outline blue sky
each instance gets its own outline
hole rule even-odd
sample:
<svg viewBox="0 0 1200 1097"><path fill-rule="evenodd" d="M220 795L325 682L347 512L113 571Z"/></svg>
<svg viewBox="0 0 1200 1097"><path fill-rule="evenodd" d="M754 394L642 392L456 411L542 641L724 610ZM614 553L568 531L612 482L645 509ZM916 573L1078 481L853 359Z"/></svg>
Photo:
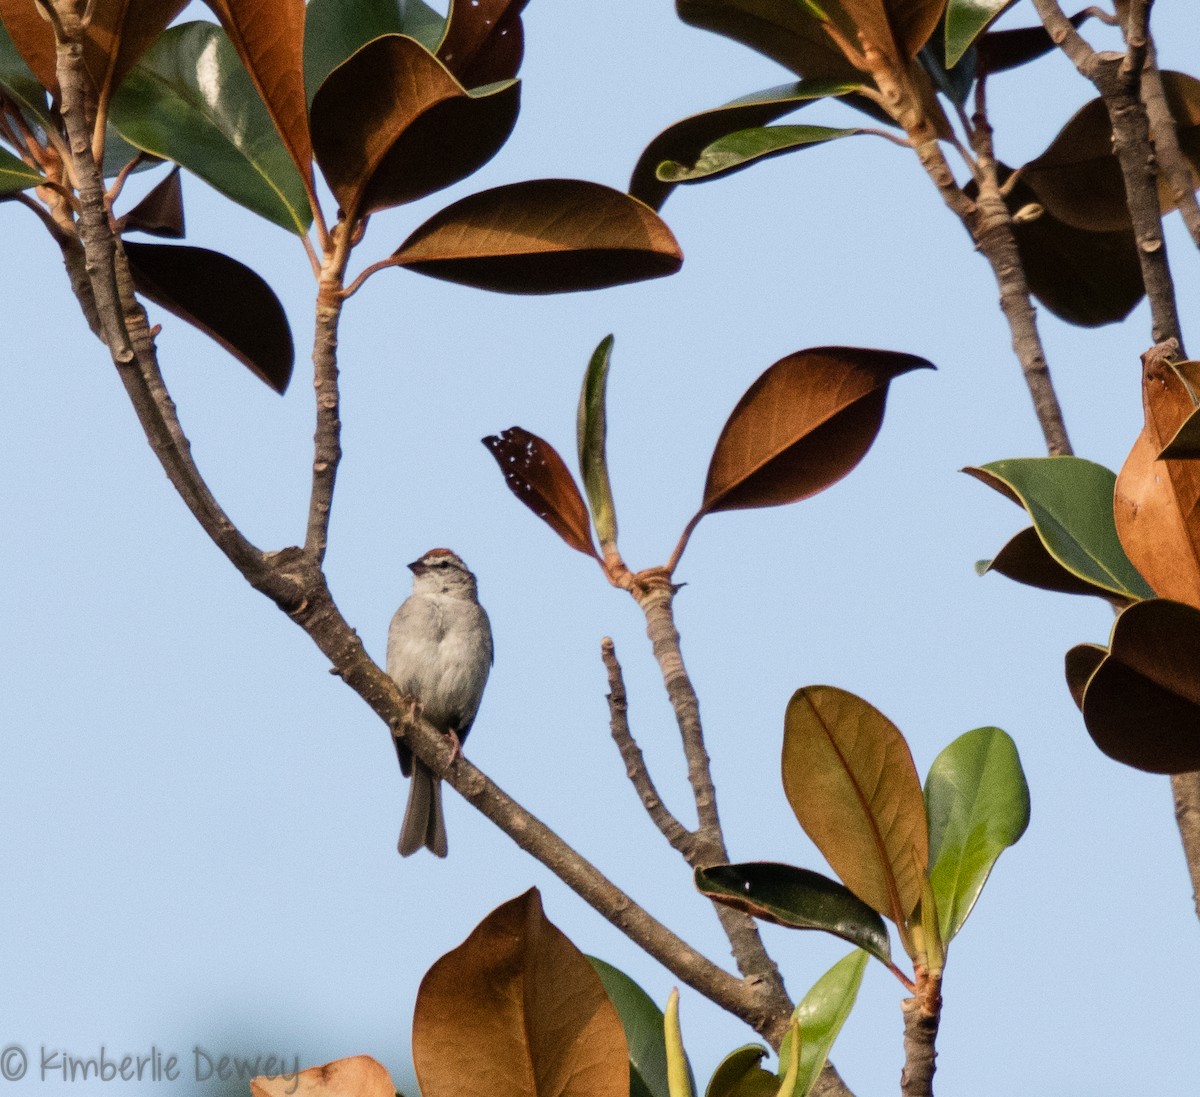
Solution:
<svg viewBox="0 0 1200 1097"><path fill-rule="evenodd" d="M609 331L617 337L609 389L609 453L625 558L635 568L663 562L697 503L713 441L741 393L771 362L799 348L840 342L920 353L939 366L896 381L878 442L856 473L823 495L790 508L712 516L700 525L679 569L678 625L699 695L732 856L824 867L791 815L778 780L783 708L796 687L823 682L856 691L889 715L908 736L920 773L954 736L991 723L1015 737L1032 791L1032 825L1002 860L948 961L937 1083L941 1092L1097 1097L1136 1089L1172 1096L1195 1092L1200 941L1165 780L1116 766L1094 749L1062 682L1061 656L1075 642L1106 640L1112 615L1103 602L1043 594L972 570L1024 524L1018 509L958 471L962 466L1044 452L987 269L909 154L866 137L775 160L723 181L676 191L663 210L687 257L681 274L649 284L557 298L506 298L389 270L349 302L341 334L345 436L328 563L334 598L379 661L390 616L411 586L404 564L435 544L453 546L475 570L496 637L496 662L467 755L687 940L721 961L727 954L715 918L640 809L608 733L600 637L613 636L626 673L632 724L668 804L689 819L682 756L636 606L513 500L479 438L516 423L546 437L571 459L579 381L592 348ZM536 884L551 918L583 949L626 969L663 1003L674 981L450 792L448 861L395 855L405 791L386 731L296 628L243 582L190 519L146 446L107 357L78 316L54 248L28 212L6 205L6 458L0 562L8 589L0 683L3 754L0 1045L84 1055L150 1051L299 1055L306 1065L365 1051L406 1084L412 1003L421 974L496 905ZM517 179L565 175L623 187L641 148L672 120L788 78L777 66L730 42L682 25L667 2L534 3L528 8L523 110L513 138L491 164L452 191L372 219L362 262L387 254L423 219L455 197ZM198 459L220 499L258 545L275 549L302 539L313 424L305 373L314 284L297 241L185 178L189 242L223 249L265 274L293 317L298 377L280 400L204 337L163 316L160 357ZM1121 326L1080 332L1042 313L1044 338L1077 453L1118 468L1140 427L1139 354L1150 342L1144 305ZM1091 90L1060 55L991 84L999 156L1015 164L1035 156ZM874 964L833 1058L857 1094L889 1092L901 1070L900 984ZM753 1033L685 989L682 1027L699 1077ZM767 927L765 935L795 998L846 950L839 942ZM1155 9L1163 66L1197 70L1194 28L1182 4ZM1175 223L1169 233L1186 334L1200 287L1195 250ZM30 1076L7 1091L51 1094L69 1087ZM213 1083L160 1083L144 1091L216 1093ZM816 106L801 120L839 125L846 109Z"/></svg>

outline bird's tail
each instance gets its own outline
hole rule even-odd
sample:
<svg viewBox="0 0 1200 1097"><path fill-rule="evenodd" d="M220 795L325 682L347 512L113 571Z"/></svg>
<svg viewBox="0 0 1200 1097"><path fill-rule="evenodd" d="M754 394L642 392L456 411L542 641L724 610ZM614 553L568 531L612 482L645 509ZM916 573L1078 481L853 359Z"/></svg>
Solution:
<svg viewBox="0 0 1200 1097"><path fill-rule="evenodd" d="M447 857L448 844L441 800L441 779L435 776L426 765L414 757L412 761L412 772L409 795L402 829L398 844L399 853L403 856L409 856L424 847L439 857Z"/></svg>

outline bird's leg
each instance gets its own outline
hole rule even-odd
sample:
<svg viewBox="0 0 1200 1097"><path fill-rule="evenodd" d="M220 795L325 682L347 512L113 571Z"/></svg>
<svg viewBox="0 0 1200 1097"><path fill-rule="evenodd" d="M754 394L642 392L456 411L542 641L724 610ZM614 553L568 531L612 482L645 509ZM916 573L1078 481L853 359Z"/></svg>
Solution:
<svg viewBox="0 0 1200 1097"><path fill-rule="evenodd" d="M451 740L452 744L452 753L447 765L452 765L458 758L462 756L461 743L456 729L452 727L447 729L447 733Z"/></svg>

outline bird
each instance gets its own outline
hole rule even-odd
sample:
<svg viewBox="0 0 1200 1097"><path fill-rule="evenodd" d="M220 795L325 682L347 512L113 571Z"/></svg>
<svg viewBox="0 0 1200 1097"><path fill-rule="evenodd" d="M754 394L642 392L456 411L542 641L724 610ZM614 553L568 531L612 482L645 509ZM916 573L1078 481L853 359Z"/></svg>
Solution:
<svg viewBox="0 0 1200 1097"><path fill-rule="evenodd" d="M413 592L398 608L388 629L387 672L427 720L452 737L456 758L476 716L493 661L493 640L488 615L478 600L476 578L459 556L446 548L433 548L408 565L413 574ZM444 859L448 846L441 800L441 781L398 737L395 742L402 773L412 779L398 849L405 858L423 847Z"/></svg>

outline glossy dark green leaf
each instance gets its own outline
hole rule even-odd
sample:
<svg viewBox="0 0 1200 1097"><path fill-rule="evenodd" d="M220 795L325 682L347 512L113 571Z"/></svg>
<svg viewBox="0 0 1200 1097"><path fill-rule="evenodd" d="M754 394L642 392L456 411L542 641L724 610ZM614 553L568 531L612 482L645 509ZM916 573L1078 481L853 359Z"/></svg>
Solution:
<svg viewBox="0 0 1200 1097"><path fill-rule="evenodd" d="M524 38L521 13L529 0L451 0L445 34L436 51L438 57L465 87L474 88L514 78L519 70L523 55Z"/></svg>
<svg viewBox="0 0 1200 1097"><path fill-rule="evenodd" d="M861 85L861 81L814 80L786 84L770 88L719 107L682 119L657 135L641 154L630 179L629 193L657 209L661 208L674 185L662 182L657 175L658 165L670 159L680 163L694 163L705 147L731 133L744 129L764 125L820 99L849 95Z"/></svg>
<svg viewBox="0 0 1200 1097"><path fill-rule="evenodd" d="M468 93L438 59L413 39L400 35L388 35L371 41L327 77L312 102L311 127L315 156L345 215L352 219L418 199L462 180L491 159L509 137L519 111L520 89L515 81Z"/></svg>
<svg viewBox="0 0 1200 1097"><path fill-rule="evenodd" d="M119 227L122 232L137 231L164 238L180 239L185 236L185 224L180 169L176 167L132 208L120 218Z"/></svg>
<svg viewBox="0 0 1200 1097"><path fill-rule="evenodd" d="M239 204L296 234L306 233L312 218L304 183L230 41L220 28L207 22L193 22L169 29L134 68L112 101L111 120L123 137L137 147L181 165Z"/></svg>
<svg viewBox="0 0 1200 1097"><path fill-rule="evenodd" d="M1017 0L948 0L945 15L945 31L944 57L946 68L952 69L992 21L1014 4Z"/></svg>
<svg viewBox="0 0 1200 1097"><path fill-rule="evenodd" d="M958 933L971 911L1000 853L1018 840L1028 825L1030 809L1029 793L1014 740L999 728L983 727L959 736L938 755L928 773L924 790L930 837L930 882L936 902L941 939L945 945Z"/></svg>
<svg viewBox="0 0 1200 1097"><path fill-rule="evenodd" d="M776 1075L763 1069L760 1064L764 1057L769 1054L769 1050L761 1045L746 1045L728 1054L718 1065L711 1078L706 1089L705 1097L776 1097L779 1086L779 1080Z"/></svg>
<svg viewBox="0 0 1200 1097"><path fill-rule="evenodd" d="M767 862L753 862L696 869L695 885L706 896L770 922L796 929L822 930L846 940L886 963L890 960L890 945L887 930L880 915L843 885L818 873L790 865Z"/></svg>
<svg viewBox="0 0 1200 1097"><path fill-rule="evenodd" d="M994 571L1015 581L1041 589L1070 594L1102 597L1119 609L1137 600L1130 595L1119 595L1081 578L1063 567L1049 552L1032 526L1013 536L993 559L976 562L976 572L981 575Z"/></svg>
<svg viewBox="0 0 1200 1097"><path fill-rule="evenodd" d="M7 195L38 185L44 181L41 174L27 165L19 158L5 149L0 148L0 194Z"/></svg>
<svg viewBox="0 0 1200 1097"><path fill-rule="evenodd" d="M199 247L123 242L137 292L209 335L278 393L284 392L290 379L294 356L292 339L285 312L272 290L256 272L227 256Z"/></svg>
<svg viewBox="0 0 1200 1097"><path fill-rule="evenodd" d="M398 264L427 275L498 292L543 294L602 288L672 274L682 264L682 253L668 227L649 207L626 194L594 183L579 180L545 179L512 184L480 192L451 204L420 226L394 254Z"/></svg>
<svg viewBox="0 0 1200 1097"><path fill-rule="evenodd" d="M1109 651L1085 682L1082 709L1086 728L1098 747L1108 756L1127 765L1153 773L1181 773L1200 770L1200 610L1178 602L1156 599L1137 603L1121 613L1113 627ZM1076 669L1092 655L1076 656Z"/></svg>
<svg viewBox="0 0 1200 1097"><path fill-rule="evenodd" d="M590 961L620 1017L628 1046L631 1072L631 1097L669 1097L663 1012L637 983L620 970L595 957L589 956Z"/></svg>
<svg viewBox="0 0 1200 1097"><path fill-rule="evenodd" d="M965 106L975 82L977 71L977 55L973 47L969 48L954 66L948 68L944 60L944 27L940 24L930 42L921 50L918 59L939 90L958 106Z"/></svg>
<svg viewBox="0 0 1200 1097"><path fill-rule="evenodd" d="M1039 536L1050 555L1068 571L1092 585L1126 598L1152 598L1154 593L1129 560L1117 536L1113 510L1115 473L1093 462L1074 457L1009 459L963 470L1008 497L1029 512Z"/></svg>
<svg viewBox="0 0 1200 1097"><path fill-rule="evenodd" d="M862 132L859 128L835 128L819 126L776 125L745 129L727 135L705 147L694 162L686 164L668 160L658 165L657 176L660 181L671 184L692 183L728 175L745 168L756 162Z"/></svg>
<svg viewBox="0 0 1200 1097"><path fill-rule="evenodd" d="M617 537L617 522L606 458L606 389L614 337L610 334L600 342L590 360L581 391L577 414L577 443L580 469L595 529L601 544L602 555L615 548Z"/></svg>
<svg viewBox="0 0 1200 1097"><path fill-rule="evenodd" d="M812 1089L845 1022L853 1008L861 985L868 958L866 951L857 949L833 965L811 988L795 1009L792 1019L798 1028L801 1043L799 1068L793 1093L796 1097L805 1097ZM792 1034L790 1030L780 1046L779 1075L785 1076L794 1050Z"/></svg>
<svg viewBox="0 0 1200 1097"><path fill-rule="evenodd" d="M310 104L316 92L329 74L370 41L388 34L404 34L414 39L431 52L436 51L445 30L446 19L422 0L310 0L306 8L304 50L305 81L307 97Z"/></svg>

